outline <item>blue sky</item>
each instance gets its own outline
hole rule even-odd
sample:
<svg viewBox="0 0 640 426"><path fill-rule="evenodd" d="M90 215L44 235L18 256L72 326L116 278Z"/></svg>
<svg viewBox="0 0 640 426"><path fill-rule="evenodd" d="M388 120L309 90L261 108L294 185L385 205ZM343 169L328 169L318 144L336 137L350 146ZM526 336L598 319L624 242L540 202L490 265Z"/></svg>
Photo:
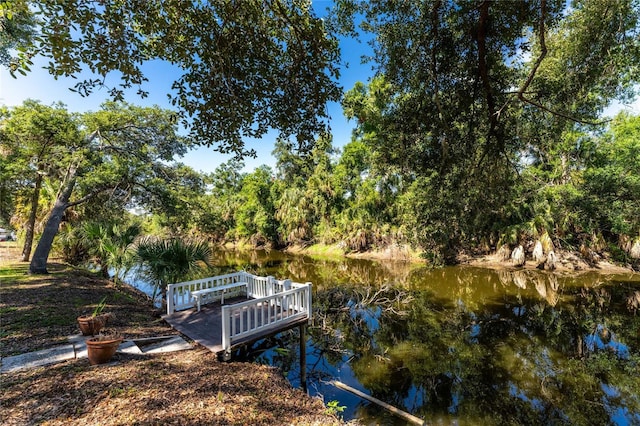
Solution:
<svg viewBox="0 0 640 426"><path fill-rule="evenodd" d="M70 111L83 112L99 109L100 104L108 98L107 90L98 91L85 98L68 90L78 81L71 79L55 79L42 68L47 61L35 59L31 74L13 79L4 68L0 68L0 105L15 106L30 98L39 100L45 104L50 104L60 101L67 105ZM177 77L172 67L159 61L155 61L145 64L144 71L149 80L144 87L150 94L143 100L132 91L125 96L128 102L139 105L158 105L165 108L171 108L167 97L171 84ZM340 83L344 90L350 90L357 81L367 82L374 73L371 64L361 64L361 56L370 54L369 45L349 39L341 39L341 46L343 61ZM199 147L179 160L199 171L212 172L221 163L230 159L229 155L220 154L211 147ZM245 140L247 147L255 149L258 155L255 159L245 158L245 170L249 171L263 164L274 166L275 161L271 154L276 136L275 130L259 140ZM339 103L330 103L328 109L331 119L330 124L334 138L334 146L341 147L349 141L355 123L346 121ZM612 116L623 107L633 114L640 114L640 98L633 105L626 107L616 103L606 110L604 115ZM314 1L313 6L321 17L330 1Z"/></svg>

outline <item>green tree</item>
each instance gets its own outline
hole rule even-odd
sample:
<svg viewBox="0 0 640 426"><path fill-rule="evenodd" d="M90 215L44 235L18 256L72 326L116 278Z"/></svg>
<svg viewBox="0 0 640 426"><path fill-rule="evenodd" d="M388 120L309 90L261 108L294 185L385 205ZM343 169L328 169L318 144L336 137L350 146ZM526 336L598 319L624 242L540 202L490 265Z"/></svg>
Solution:
<svg viewBox="0 0 640 426"><path fill-rule="evenodd" d="M136 88L139 95L147 96L143 64L156 60L172 65L177 75L169 95L172 103L179 109L183 124L198 143L215 146L221 151L244 155L252 152L245 150L243 138L264 136L270 128L278 129L284 137L295 135L300 147L309 147L315 134L324 129L326 102L339 100L340 92L337 84L339 51L336 37L331 35L308 1L292 0L230 2L226 1L198 2L168 1L72 2L17 0L0 4L0 11L5 21L13 23L26 13L26 18L37 23L38 35L30 37L28 32L17 39L16 47L21 54L9 64L12 71L26 72L33 56L38 55L49 60L48 70L54 77L65 76L77 77L83 70L89 70L93 76L78 83L74 89L84 95L109 84L107 77L115 74L120 82L107 88L115 100L122 100L127 89Z"/></svg>
<svg viewBox="0 0 640 426"><path fill-rule="evenodd" d="M263 245L270 243L277 242L277 239L274 203L271 194L271 187L273 183L273 174L271 169L267 166L261 166L251 173L246 175L242 182L242 188L237 195L238 204L237 209L234 213L234 218L236 226L235 230L236 238L241 238L250 239L256 245Z"/></svg>
<svg viewBox="0 0 640 426"><path fill-rule="evenodd" d="M598 116L612 98L627 99L634 96L639 76L636 64L639 59L640 9L636 2L576 1L568 8L565 1L542 1L536 2L470 2L442 1L426 2L346 1L338 3L337 21L354 33L356 28L344 17L360 16L360 29L373 35L374 59L380 72L367 86L359 84L345 96L343 103L347 117L358 119L356 135L372 149L373 167L399 176L399 181L409 192L403 199L401 207L415 241L442 259L449 259L463 247L484 247L496 243L499 230L508 226L511 218L507 207L518 198L518 174L531 160L525 152L544 153L543 161L558 157L558 164L550 164L562 180L569 177L573 157L585 154L579 140L570 135L583 132L581 126L587 126L590 132L599 130Z"/></svg>
<svg viewBox="0 0 640 426"><path fill-rule="evenodd" d="M284 188L276 204L276 209L275 218L279 221L279 226L278 230L280 238L284 243L305 245L312 241L313 237L312 224L313 220L311 216L304 189L296 186L292 186Z"/></svg>
<svg viewBox="0 0 640 426"><path fill-rule="evenodd" d="M186 151L187 141L176 134L177 128L170 112L156 108L142 108L124 104L106 103L101 111L85 114L82 120L84 135L68 146L68 154L60 159L60 167L64 170L56 199L52 207L30 264L30 273L46 273L46 262L64 213L69 208L83 204L101 194L108 192L112 198L126 202L141 186L143 182L157 178L159 173L163 171L162 161L171 161L174 155L180 155Z"/></svg>
<svg viewBox="0 0 640 426"><path fill-rule="evenodd" d="M402 176L393 165L388 168L382 167L383 159L374 159L373 154L379 155L380 151L368 142L374 138L374 126L370 126L363 134L356 133L354 140L346 145L335 167L333 177L336 188L336 202L339 206L336 211L336 229L342 240L350 250L359 251L383 247L393 243L406 242L399 229L398 198L404 191ZM364 130L362 125L359 130ZM375 107L368 110L372 111Z"/></svg>
<svg viewBox="0 0 640 426"><path fill-rule="evenodd" d="M0 133L0 146L3 153L3 159L6 163L5 170L11 170L15 182L20 182L14 189L16 194L30 192L26 197L29 201L29 210L28 217L24 224L20 224L24 229L24 241L22 260L27 262L31 255L35 226L39 207L41 190L45 176L55 180L59 178L62 171L60 163L69 148L80 136L76 117L66 111L64 105L45 106L36 101L28 100L20 106L11 109L8 114L2 121ZM3 186L12 180L7 179Z"/></svg>
<svg viewBox="0 0 640 426"><path fill-rule="evenodd" d="M93 256L96 263L100 266L101 272L105 277L109 277L109 269L113 269L113 278L116 283L122 279L134 264L134 254L132 250L132 246L135 240L141 234L141 227L140 223L121 224L111 223L85 222L81 229L81 243L85 246L88 253Z"/></svg>
<svg viewBox="0 0 640 426"><path fill-rule="evenodd" d="M31 12L30 12L26 3L17 4L15 3L3 2L0 6L0 66L8 67L13 71L17 71L23 74L30 70L29 66L33 65L31 59L31 54L25 51L30 45L30 41L36 36L36 20ZM12 68L11 65L20 62L22 65L21 69ZM12 53L16 50L17 47L21 47L17 57L12 57Z"/></svg>
<svg viewBox="0 0 640 426"><path fill-rule="evenodd" d="M231 160L218 166L212 175L208 178L211 188L210 193L203 196L203 211L200 212L200 218L198 221L198 225L208 236L216 241L223 241L227 236L235 227L235 223L234 213L239 205L238 195L242 188L242 184L245 174L241 171L244 166L244 162L237 160Z"/></svg>
<svg viewBox="0 0 640 426"><path fill-rule="evenodd" d="M276 217L279 226L280 240L285 243L294 244L308 244L321 234L326 234L331 227L332 216L335 205L335 193L332 179L333 167L331 156L334 152L331 135L323 134L318 137L313 149L307 153L294 150L292 144L285 141L279 141L274 151L277 161L277 168L280 179L278 184L274 185L274 189L281 189L272 195L276 201Z"/></svg>
<svg viewBox="0 0 640 426"><path fill-rule="evenodd" d="M609 129L605 132L565 131L553 142L550 138L529 153L530 163L524 169L513 199L505 208L510 225L503 234L503 240L516 243L522 236L537 237L546 231L553 236L558 244L579 250L591 261L596 260L594 255L607 250L630 250L629 244L638 235L638 173L637 164L640 158L637 146L637 117L621 114L610 123ZM547 135L541 135L540 139L546 139Z"/></svg>
<svg viewBox="0 0 640 426"><path fill-rule="evenodd" d="M293 143L289 140L278 138L275 143L274 149L272 153L276 161L276 167L277 177L283 181L287 182L287 186L303 186L306 181L311 174L313 170L312 156L296 150Z"/></svg>
<svg viewBox="0 0 640 426"><path fill-rule="evenodd" d="M170 230L169 234L185 235L190 233L197 232L197 223L204 210L203 201L206 185L206 176L181 163L170 165L159 163L154 166L153 178L140 183L140 191L137 191L132 201L139 206L144 206L145 212L154 215L159 226Z"/></svg>
<svg viewBox="0 0 640 426"><path fill-rule="evenodd" d="M371 173L371 148L366 144L359 140L353 140L345 145L338 161L334 168L333 178L337 193L337 197L347 200L355 196L363 182Z"/></svg>
<svg viewBox="0 0 640 426"><path fill-rule="evenodd" d="M585 196L580 206L584 209L584 218L590 222L591 227L604 234L610 242L615 242L619 236L634 237L640 237L640 116L630 116L622 112L611 124L610 131L603 137L593 166L584 171L583 182L580 188Z"/></svg>

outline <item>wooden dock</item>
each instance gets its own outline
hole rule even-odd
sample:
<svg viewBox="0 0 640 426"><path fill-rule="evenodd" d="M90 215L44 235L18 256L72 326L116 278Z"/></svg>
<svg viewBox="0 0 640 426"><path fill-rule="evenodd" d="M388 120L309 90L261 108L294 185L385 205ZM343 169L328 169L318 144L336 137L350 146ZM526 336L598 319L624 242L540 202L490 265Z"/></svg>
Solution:
<svg viewBox="0 0 640 426"><path fill-rule="evenodd" d="M241 271L235 273L186 282L171 284L167 287L167 314L162 317L175 329L227 360L230 358L232 349L297 326L303 326L311 319L311 283L295 283L290 280L278 280L272 277L260 277ZM237 297L240 293L245 293L245 297Z"/></svg>
<svg viewBox="0 0 640 426"><path fill-rule="evenodd" d="M194 308L162 316L173 328L213 352L220 355L226 351L222 344L222 305L218 303L211 303L202 306L200 313ZM307 318L293 317L290 321L284 320L278 322L276 326L262 328L259 333L234 341L230 349L251 343L276 333L290 329L308 322ZM249 300L245 297L236 297L225 301L225 306L232 305ZM254 318L248 318L250 311L246 310L242 312L244 321L251 323ZM277 315L276 306L270 308L272 315ZM262 321L259 315L255 326L260 327ZM239 316L235 321L240 322Z"/></svg>

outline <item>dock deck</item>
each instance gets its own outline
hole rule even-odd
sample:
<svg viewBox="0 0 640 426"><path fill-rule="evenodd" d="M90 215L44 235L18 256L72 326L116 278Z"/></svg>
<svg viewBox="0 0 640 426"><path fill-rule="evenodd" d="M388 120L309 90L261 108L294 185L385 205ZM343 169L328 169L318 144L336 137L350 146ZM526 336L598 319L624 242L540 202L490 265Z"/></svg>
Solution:
<svg viewBox="0 0 640 426"><path fill-rule="evenodd" d="M213 352L219 355L226 351L222 344L222 305L218 303L211 303L202 306L201 311L197 312L195 308L179 311L169 315L164 315L161 317L176 330ZM307 323L308 318L297 318L278 322L277 327L265 327L258 333L248 337L234 341L231 349L241 345L247 344L285 330ZM224 306L236 304L250 299L243 297L237 297L226 300ZM247 318L250 311L243 311L244 321L251 322L253 318ZM270 307L272 315L277 315L275 307ZM258 316L256 326L262 325L260 316Z"/></svg>
<svg viewBox="0 0 640 426"><path fill-rule="evenodd" d="M311 283L295 283L290 280L278 280L273 277L261 277L241 271L239 272L186 282L171 284L167 287L167 314L162 317L175 329L217 354L222 354L224 359L230 359L232 349L308 322L311 317ZM242 292L245 296L239 297Z"/></svg>

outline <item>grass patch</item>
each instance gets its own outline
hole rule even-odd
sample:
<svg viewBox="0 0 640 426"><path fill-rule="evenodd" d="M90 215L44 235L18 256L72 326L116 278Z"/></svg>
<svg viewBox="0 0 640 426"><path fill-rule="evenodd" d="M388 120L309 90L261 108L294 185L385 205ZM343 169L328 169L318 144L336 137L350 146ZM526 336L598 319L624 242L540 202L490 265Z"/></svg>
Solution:
<svg viewBox="0 0 640 426"><path fill-rule="evenodd" d="M3 316L15 311L19 309L17 307L7 306L3 306L1 307L0 308L0 316Z"/></svg>
<svg viewBox="0 0 640 426"><path fill-rule="evenodd" d="M326 259L340 259L344 258L345 251L337 245L315 244L303 249L304 253L313 257L318 257Z"/></svg>
<svg viewBox="0 0 640 426"><path fill-rule="evenodd" d="M109 389L109 395L111 398L126 397L124 398L134 395L134 394L139 391L134 387L129 386L125 387L114 387Z"/></svg>
<svg viewBox="0 0 640 426"><path fill-rule="evenodd" d="M0 284L8 280L16 280L21 281L25 280L29 278L28 271L28 263L22 264L3 264L0 268Z"/></svg>

